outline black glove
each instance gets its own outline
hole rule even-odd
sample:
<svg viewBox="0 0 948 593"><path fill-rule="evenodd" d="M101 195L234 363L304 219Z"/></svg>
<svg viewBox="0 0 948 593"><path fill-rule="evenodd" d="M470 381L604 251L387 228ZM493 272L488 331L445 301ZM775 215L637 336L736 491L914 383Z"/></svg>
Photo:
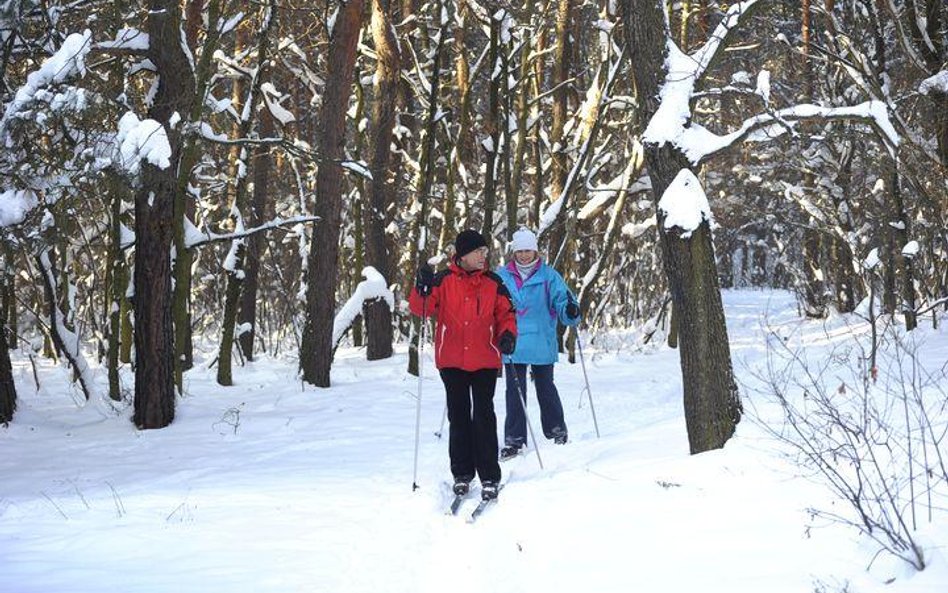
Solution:
<svg viewBox="0 0 948 593"><path fill-rule="evenodd" d="M416 273L416 280L415 285L418 295L425 297L431 294L434 281L434 270L429 264L425 263L419 267Z"/></svg>
<svg viewBox="0 0 948 593"><path fill-rule="evenodd" d="M580 310L578 304L570 297L566 306L565 311L567 316L571 319L577 319L580 314Z"/></svg>
<svg viewBox="0 0 948 593"><path fill-rule="evenodd" d="M514 351L516 347L516 337L509 331L505 331L500 337L498 344L498 347L501 353L507 355L511 355Z"/></svg>

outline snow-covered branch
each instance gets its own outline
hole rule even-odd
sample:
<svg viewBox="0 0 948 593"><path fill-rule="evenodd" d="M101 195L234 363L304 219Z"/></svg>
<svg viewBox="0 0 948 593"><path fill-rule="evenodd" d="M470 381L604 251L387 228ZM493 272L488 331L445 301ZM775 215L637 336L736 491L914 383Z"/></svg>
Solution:
<svg viewBox="0 0 948 593"><path fill-rule="evenodd" d="M831 121L835 120L858 121L868 124L876 130L890 151L894 152L900 143L900 137L889 119L886 106L883 102L872 100L854 106L840 107L826 107L810 104L801 104L775 111L761 114L747 119L737 131L723 135L715 134L695 123L688 125L682 132L677 144L692 163L696 165L740 142L747 141L767 141L791 130L796 123L802 121Z"/></svg>
<svg viewBox="0 0 948 593"><path fill-rule="evenodd" d="M53 341L58 350L64 355L75 372L86 400L91 400L98 404L105 400L96 390L92 370L82 354L78 335L67 328L64 322L64 317L58 306L58 284L49 255L49 250L43 250L36 259L41 271L49 308L50 333Z"/></svg>
<svg viewBox="0 0 948 593"><path fill-rule="evenodd" d="M698 83L724 47L726 42L744 18L750 14L749 10L760 0L746 0L731 7L706 43L691 54L685 54L671 37L666 37L666 70L664 82L659 92L661 102L643 134L643 142L656 144L660 146L666 143L677 144L679 139L692 116L691 103Z"/></svg>
<svg viewBox="0 0 948 593"><path fill-rule="evenodd" d="M394 294L389 288L385 278L374 268L369 266L363 269L362 274L366 279L358 284L352 295L334 317L332 344L336 345L361 312L366 301L384 298L390 309L394 309Z"/></svg>
<svg viewBox="0 0 948 593"><path fill-rule="evenodd" d="M0 138L6 145L9 124L35 100L43 98L48 99L52 96L45 92L46 87L56 84L61 84L72 78L84 76L86 71L85 59L91 49L91 32L87 29L83 34L76 33L69 35L58 50L43 62L39 68L28 75L25 84L18 89L13 99L7 106L0 121ZM60 97L56 100L58 105L64 106L73 102Z"/></svg>
<svg viewBox="0 0 948 593"><path fill-rule="evenodd" d="M248 228L238 232L219 234L206 230L200 230L188 221L187 226L185 243L188 249L210 243L246 238L260 232L263 232L288 225L292 225L316 221L320 217L310 216L298 216L285 219L278 218L259 226Z"/></svg>
<svg viewBox="0 0 948 593"><path fill-rule="evenodd" d="M690 55L695 65L693 76L695 81L700 80L722 50L733 33L738 29L740 24L751 14L751 9L761 0L745 0L731 6L728 11L705 43Z"/></svg>

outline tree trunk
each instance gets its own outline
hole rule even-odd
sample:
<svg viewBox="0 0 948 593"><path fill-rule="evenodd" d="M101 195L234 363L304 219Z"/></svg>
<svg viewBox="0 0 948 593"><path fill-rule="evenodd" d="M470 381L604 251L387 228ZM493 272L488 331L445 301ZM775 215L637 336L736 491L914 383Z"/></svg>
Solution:
<svg viewBox="0 0 948 593"><path fill-rule="evenodd" d="M520 54L519 85L516 108L517 128L517 139L513 148L511 182L512 199L507 197L518 207L521 190L522 177L526 155L528 132L527 126L529 119L531 78L530 57L532 46L529 33L525 38ZM508 207L508 240L517 229L519 216L516 207L512 213ZM524 8L527 15L534 14L534 0L526 0Z"/></svg>
<svg viewBox="0 0 948 593"><path fill-rule="evenodd" d="M419 206L410 237L410 253L404 275L407 280L407 287L410 291L413 265L420 264L425 257L431 255L428 250L430 232L428 218L430 198L434 168L437 125L438 121L442 52L447 31L442 27L438 35L438 41L432 57L432 68L429 76L430 90L428 96L428 107L418 163L420 167L415 179L415 194ZM413 316L411 324L412 328L412 338L409 348L408 373L417 376L418 372L418 344L421 320ZM440 17L442 6L440 2L435 8L435 13Z"/></svg>
<svg viewBox="0 0 948 593"><path fill-rule="evenodd" d="M895 240L895 248L892 255L895 260L901 263L902 289L901 308L906 326L906 330L911 331L917 327L916 310L914 259L914 255L904 255L903 250L910 238L910 220L905 208L898 169L898 162L893 160L891 164L892 170L891 176L892 182L892 219L896 225L893 229Z"/></svg>
<svg viewBox="0 0 948 593"><path fill-rule="evenodd" d="M346 112L350 95L356 48L362 21L363 1L349 0L339 11L329 44L327 63L327 82L319 117L316 141L322 159L317 174L315 214L321 218L314 225L308 260L308 277L306 297L306 316L300 351L300 367L304 381L320 387L329 387L333 348L332 333L335 308L335 291L338 273L338 250L341 215L341 199L343 180L343 169L338 163L344 155Z"/></svg>
<svg viewBox="0 0 948 593"><path fill-rule="evenodd" d="M256 233L246 239L246 245L243 288L239 308L238 324L242 326L249 325L249 329L242 332L238 339L241 352L246 360L250 361L254 359L254 347L257 324L257 299L260 270L260 262L267 244L264 233ZM270 199L269 182L272 160L269 147L264 144L254 148L254 155L252 163L254 185L251 204L249 208L248 223L252 228L261 224L269 217L268 204ZM259 116L259 137L270 137L274 132L273 120L268 111L262 110Z"/></svg>
<svg viewBox="0 0 948 593"><path fill-rule="evenodd" d="M121 337L122 339L122 305L125 300L128 282L128 271L125 260L125 255L121 245L121 225L122 203L125 192L120 180L114 177L109 180L111 203L110 236L107 277L109 310L109 320L107 362L110 399L119 402L122 398L119 374Z"/></svg>
<svg viewBox="0 0 948 593"><path fill-rule="evenodd" d="M186 221L192 219L196 212L196 202L190 195L191 173L201 158L201 149L196 139L192 137L183 140L180 161L177 167L173 211L174 276L172 313L174 322L175 382L179 391L183 388L183 372L193 367L193 346L191 324L191 303L193 250L185 244ZM197 65L189 80L190 95L180 94L178 98L180 105L179 115L187 114L189 122L199 122L204 108L203 102L212 72L212 58L217 48L220 37L220 27L212 26L207 29ZM208 23L216 23L220 20L222 0L191 0L186 8L188 16L199 16L205 4ZM197 41L199 22L189 21L185 33L187 42Z"/></svg>
<svg viewBox="0 0 948 593"><path fill-rule="evenodd" d="M233 240L232 245L233 255L232 268L227 271L227 283L221 343L219 351L217 381L219 385L229 386L233 384L232 371L232 354L238 317L238 312L245 275L244 264L248 243L254 237L246 237ZM243 117L236 129L238 137L243 138L250 136L254 126L256 109L263 82L267 77L267 65L270 29L274 22L275 0L270 0L271 4L264 8L263 22L265 26L258 32L257 43L257 62L254 75L245 96L241 98L245 107L242 111ZM240 222L238 228L243 225L242 213L246 210L248 179L246 175L239 172L239 163L248 163L248 147L241 147L232 175L234 179L231 212ZM239 90L243 85L236 85Z"/></svg>
<svg viewBox="0 0 948 593"><path fill-rule="evenodd" d="M682 230L676 227L664 229L664 214L659 209L658 220L665 270L681 337L680 352L686 422L691 453L697 453L722 447L733 433L741 417L742 408L732 368L727 331L718 283L710 228L706 220L688 237L682 236ZM646 122L657 112L659 91L668 74L665 67L666 47L662 0L622 0L626 39L630 52L634 81L644 113L642 120ZM643 147L656 205L667 188L681 170L690 168L690 163L675 146L649 143Z"/></svg>
<svg viewBox="0 0 948 593"><path fill-rule="evenodd" d="M569 167L566 152L566 139L564 135L565 126L568 119L568 103L569 89L566 82L570 74L570 58L571 54L569 38L570 32L573 0L558 0L557 4L552 87L553 85L552 125L550 133L551 154L550 187L550 197L555 200L564 195ZM564 246L567 231L564 225L555 225L551 228L548 252L549 257L554 259ZM552 266L563 265L567 258L560 261L551 261ZM562 210L561 220L565 220L566 212ZM563 209L567 206L564 202Z"/></svg>
<svg viewBox="0 0 948 593"><path fill-rule="evenodd" d="M177 174L181 156L181 136L169 122L175 113L187 113L196 88L190 57L184 50L179 3L171 0L150 0L147 27L150 39L148 56L157 69L158 87L148 116L164 126L172 152L169 167L162 169L146 161L142 162L141 184L135 194L136 257L135 262L135 340L136 362L134 407L134 423L141 429L161 428L173 422L175 405L175 350L172 318L171 247L177 185Z"/></svg>
<svg viewBox="0 0 948 593"><path fill-rule="evenodd" d="M7 341L4 335L4 339L0 340L0 423L6 424L12 421L17 405L17 397Z"/></svg>
<svg viewBox="0 0 948 593"><path fill-rule="evenodd" d="M353 294L356 286L361 280L361 274L365 266L364 202L366 197L365 180L363 176L359 175L354 178L356 193L352 203L353 239L352 259L353 263L351 294ZM355 76L356 108L354 119L357 123L354 158L362 160L365 147L365 135L362 131L361 124L364 118L365 110L365 95L361 80L361 73L358 69ZM351 338L354 347L361 347L365 345L364 327L364 319L361 314L353 321Z"/></svg>
<svg viewBox="0 0 948 593"><path fill-rule="evenodd" d="M659 211L658 223L661 239L665 271L672 297L680 344L680 360L683 378L685 414L691 452L698 453L722 447L733 433L741 417L742 407L732 368L727 331L716 270L711 231L707 221L702 222L689 238L683 236L680 228L664 229L664 215ZM680 152L666 145L657 150L654 145L645 145L646 160L656 202L681 170L690 165Z"/></svg>
<svg viewBox="0 0 948 593"><path fill-rule="evenodd" d="M457 24L453 30L454 44L455 82L457 111L457 135L451 152L450 163L446 174L445 191L443 206L444 221L439 234L437 252L441 254L457 230L456 215L458 171L469 162L471 94L470 73L466 53L467 49L466 38L470 9L465 2L460 2L457 9L457 18L452 20Z"/></svg>
<svg viewBox="0 0 948 593"><path fill-rule="evenodd" d="M2 261L3 269L0 275L0 301L3 305L3 315L0 321L0 424L6 424L12 421L17 405L17 397L9 353L10 348L16 348L14 334L7 324L10 309L15 307L12 291L13 285L8 279L14 277L11 273L11 263L7 253L4 253Z"/></svg>
<svg viewBox="0 0 948 593"><path fill-rule="evenodd" d="M391 180L391 145L395 120L397 91L400 74L400 58L391 23L390 7L387 0L371 0L372 9L371 28L377 56L376 80L374 90L370 169L373 177L370 184L369 208L364 208L367 264L374 267L390 285L394 282L394 269L385 237L386 220L394 201L394 190ZM384 299L377 299L363 305L367 337L367 360L376 360L391 357L393 350L392 312Z"/></svg>
<svg viewBox="0 0 948 593"><path fill-rule="evenodd" d="M488 84L488 109L484 119L484 128L485 140L489 141L484 145L485 151L485 172L483 196L483 211L482 234L490 244L493 236L494 218L494 213L497 203L497 159L499 147L501 119L500 110L500 83L506 81L506 74L500 71L499 63L500 45L499 34L500 22L492 14L490 20L490 30L488 60L490 73Z"/></svg>
<svg viewBox="0 0 948 593"><path fill-rule="evenodd" d="M803 286L804 310L808 318L825 318L828 312L826 288L822 266L823 240L819 230L807 227L804 231L803 246L804 270ZM812 79L813 75L810 62L810 41L811 35L810 0L801 0L801 28L802 44L801 69L804 85L804 100L809 103L812 99ZM803 187L808 189L816 187L815 176L808 170L804 177ZM804 212L804 216L809 220L810 227L814 227L820 223Z"/></svg>

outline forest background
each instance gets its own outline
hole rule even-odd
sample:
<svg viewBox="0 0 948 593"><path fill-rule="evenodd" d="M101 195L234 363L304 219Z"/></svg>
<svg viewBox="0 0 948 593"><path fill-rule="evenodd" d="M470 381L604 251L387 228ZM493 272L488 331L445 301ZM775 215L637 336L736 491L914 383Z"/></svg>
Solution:
<svg viewBox="0 0 948 593"><path fill-rule="evenodd" d="M396 340L418 341L419 326L403 306L417 263L436 256L444 262L456 231L473 227L491 238L496 265L511 234L522 225L539 231L543 252L578 293L587 331L648 325L679 349L691 452L721 447L741 418L719 288L750 286L789 288L798 294L801 314L813 318L852 311L871 294L872 313L899 317L907 329L948 307L948 10L941 0L578 1L377 0L340 2L189 0L39 2L9 0L0 3L0 93L5 103L0 128L0 222L3 226L0 313L8 330L0 345L0 421L15 421L16 394L9 351L66 359L84 397L107 406L132 401L136 426L157 429L171 424L184 375L195 363L195 342L214 345L218 384L234 384L234 364L266 354L297 356L302 381L327 388L335 349L342 341L364 347L368 360L389 358ZM89 379L90 357L109 369L107 392ZM575 361L576 335L563 335L563 351ZM122 368L133 370L134 385L122 383ZM411 348L408 371L417 372L417 351Z"/></svg>

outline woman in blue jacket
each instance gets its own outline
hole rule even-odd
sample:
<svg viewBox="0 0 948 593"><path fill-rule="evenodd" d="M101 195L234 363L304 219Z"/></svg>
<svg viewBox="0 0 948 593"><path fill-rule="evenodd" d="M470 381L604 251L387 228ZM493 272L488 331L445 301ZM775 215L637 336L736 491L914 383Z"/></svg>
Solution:
<svg viewBox="0 0 948 593"><path fill-rule="evenodd" d="M553 368L558 359L557 322L570 326L578 323L580 311L575 299L559 273L539 258L537 239L534 233L526 229L519 229L512 237L513 260L496 271L511 294L517 313L517 343L513 354L504 357L506 372L506 410L504 446L499 455L502 461L517 455L527 440L526 419L524 409L526 405L526 366L530 364L540 409L541 425L545 436L558 444L566 444L568 436L562 405L553 378Z"/></svg>

